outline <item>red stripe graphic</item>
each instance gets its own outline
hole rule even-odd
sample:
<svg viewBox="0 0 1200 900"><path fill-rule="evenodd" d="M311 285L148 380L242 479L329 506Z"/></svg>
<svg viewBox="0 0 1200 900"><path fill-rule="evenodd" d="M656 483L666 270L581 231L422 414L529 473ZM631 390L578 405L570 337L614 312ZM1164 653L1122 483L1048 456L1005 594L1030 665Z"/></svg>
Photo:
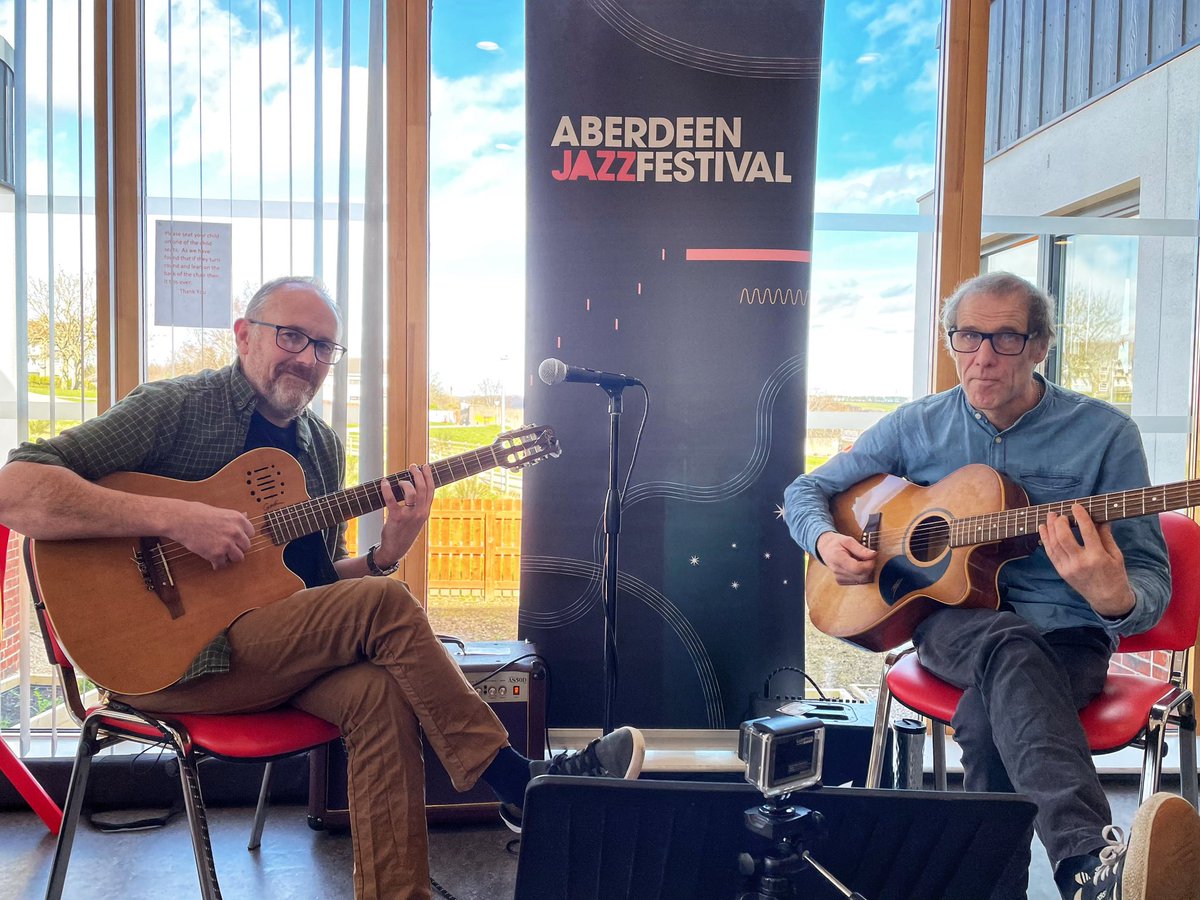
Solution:
<svg viewBox="0 0 1200 900"><path fill-rule="evenodd" d="M811 259L811 252L806 250L751 248L687 248L685 258L689 261L773 261L810 263Z"/></svg>

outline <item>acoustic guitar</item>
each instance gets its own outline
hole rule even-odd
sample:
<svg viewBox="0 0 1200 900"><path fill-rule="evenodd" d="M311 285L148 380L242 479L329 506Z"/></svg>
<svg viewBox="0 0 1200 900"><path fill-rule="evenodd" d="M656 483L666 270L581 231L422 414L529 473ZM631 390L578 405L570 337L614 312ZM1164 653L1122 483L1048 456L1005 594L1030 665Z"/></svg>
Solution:
<svg viewBox="0 0 1200 900"><path fill-rule="evenodd" d="M30 541L27 550L32 579L67 655L81 671L102 687L132 696L162 689L178 681L201 650L245 611L273 603L304 587L303 581L285 566L283 554L288 542L384 507L383 495L378 480L310 499L300 464L284 450L261 448L242 454L209 478L195 482L130 472L113 473L97 482L105 487L138 495L192 500L244 512L256 529L244 561L218 570L177 542L158 537ZM500 435L492 445L429 464L434 482L438 487L498 467L516 471L561 453L552 428L529 425ZM386 476L400 498L400 481L412 481L409 471Z"/></svg>
<svg viewBox="0 0 1200 900"><path fill-rule="evenodd" d="M887 651L907 641L918 623L941 606L996 609L999 605L998 572L1005 563L1032 554L1039 544L1038 528L1052 511L1074 520L1070 509L1080 503L1097 524L1200 504L1200 479L1031 506L1022 487L984 464L967 465L929 487L922 487L891 475L874 475L833 498L830 508L837 531L878 552L871 582L860 585L839 585L831 571L815 559L810 562L806 582L806 600L814 626L824 633L875 651Z"/></svg>

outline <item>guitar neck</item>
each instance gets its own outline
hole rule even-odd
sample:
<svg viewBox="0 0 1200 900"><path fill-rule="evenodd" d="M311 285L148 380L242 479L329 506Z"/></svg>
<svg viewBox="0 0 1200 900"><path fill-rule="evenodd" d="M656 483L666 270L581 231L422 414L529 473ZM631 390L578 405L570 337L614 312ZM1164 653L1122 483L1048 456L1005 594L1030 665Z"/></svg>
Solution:
<svg viewBox="0 0 1200 900"><path fill-rule="evenodd" d="M1074 524L1071 507L1080 503L1096 524L1200 505L1200 479L1146 487L1083 498L1054 502L981 515L953 519L951 525L951 546L965 546L995 542L1036 533L1051 512L1070 517Z"/></svg>
<svg viewBox="0 0 1200 900"><path fill-rule="evenodd" d="M273 543L279 545L383 508L385 503L379 482L374 481L272 511L266 516ZM501 464L495 446L488 446L430 463L435 488L481 473ZM411 474L406 470L386 476L398 498L402 497L401 482L413 483Z"/></svg>

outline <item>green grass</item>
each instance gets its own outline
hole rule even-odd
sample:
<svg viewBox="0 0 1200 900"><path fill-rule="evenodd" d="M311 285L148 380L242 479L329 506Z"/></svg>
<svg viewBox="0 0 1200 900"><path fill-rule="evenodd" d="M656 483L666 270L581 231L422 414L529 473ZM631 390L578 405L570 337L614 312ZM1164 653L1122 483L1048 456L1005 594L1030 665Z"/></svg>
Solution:
<svg viewBox="0 0 1200 900"><path fill-rule="evenodd" d="M68 400L79 400L85 397L80 390L69 390L60 388L55 391L55 399ZM48 396L50 393L49 384L29 384L29 394ZM88 386L85 399L95 401L97 397L95 386Z"/></svg>
<svg viewBox="0 0 1200 900"><path fill-rule="evenodd" d="M873 401L857 400L849 399L846 404L855 410L868 411L876 411L889 412L897 408L900 404L896 402Z"/></svg>
<svg viewBox="0 0 1200 900"><path fill-rule="evenodd" d="M484 446L492 443L500 432L499 425L481 425L471 426L449 425L435 425L430 426L430 439L435 440L445 440L468 444L475 446Z"/></svg>

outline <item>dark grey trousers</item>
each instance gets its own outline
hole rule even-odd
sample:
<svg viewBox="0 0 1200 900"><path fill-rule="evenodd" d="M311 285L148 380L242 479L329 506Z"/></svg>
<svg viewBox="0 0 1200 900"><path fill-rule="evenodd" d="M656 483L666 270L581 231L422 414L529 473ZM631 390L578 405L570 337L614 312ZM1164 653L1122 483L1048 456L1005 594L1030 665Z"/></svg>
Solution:
<svg viewBox="0 0 1200 900"><path fill-rule="evenodd" d="M920 623L913 637L922 666L965 692L951 723L962 754L966 791L1017 792L1028 796L1039 807L1034 823L1053 866L1069 857L1094 852L1104 844L1100 831L1111 822L1111 813L1091 757L1077 711L1103 689L1111 653L1107 636L1101 628L1069 628L1042 634L1010 610L943 609ZM1023 845L994 893L993 900L1025 898L1031 850Z"/></svg>

